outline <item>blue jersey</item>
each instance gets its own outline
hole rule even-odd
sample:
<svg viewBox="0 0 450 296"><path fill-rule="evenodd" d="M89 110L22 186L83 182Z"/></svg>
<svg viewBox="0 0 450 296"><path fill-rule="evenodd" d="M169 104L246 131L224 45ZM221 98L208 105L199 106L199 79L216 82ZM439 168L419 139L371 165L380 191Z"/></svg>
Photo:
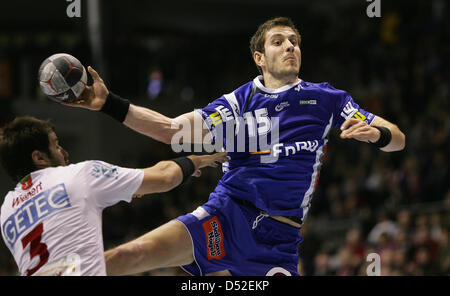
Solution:
<svg viewBox="0 0 450 296"><path fill-rule="evenodd" d="M327 137L331 128L340 126L345 120L352 117L363 120L369 124L373 121L374 115L361 109L347 92L336 89L328 83L311 83L300 80L296 83L284 86L278 89L267 89L263 84L261 75L252 81L240 87L231 93L222 96L197 112L201 114L211 133L216 144L220 143L232 159L223 165L224 175L211 195L210 200L217 196L223 196L250 201L258 208L273 216L296 216L305 221L316 186L323 158L326 152Z"/></svg>

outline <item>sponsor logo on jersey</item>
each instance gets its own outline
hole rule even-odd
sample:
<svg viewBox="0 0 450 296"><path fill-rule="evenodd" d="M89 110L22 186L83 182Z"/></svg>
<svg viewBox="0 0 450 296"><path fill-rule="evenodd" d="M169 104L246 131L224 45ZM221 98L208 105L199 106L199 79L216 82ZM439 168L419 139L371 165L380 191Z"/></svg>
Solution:
<svg viewBox="0 0 450 296"><path fill-rule="evenodd" d="M117 167L108 165L104 164L106 163L98 162L94 162L92 167L91 174L93 176L97 178L102 177L118 179L118 172Z"/></svg>
<svg viewBox="0 0 450 296"><path fill-rule="evenodd" d="M206 238L207 254L208 260L219 259L223 258L226 254L224 247L224 238L220 223L215 215L214 217L203 223L202 225L204 229Z"/></svg>
<svg viewBox="0 0 450 296"><path fill-rule="evenodd" d="M275 107L275 111L279 112L283 110L283 109L289 107L289 105L290 107L289 102L285 101L286 102L282 102Z"/></svg>
<svg viewBox="0 0 450 296"><path fill-rule="evenodd" d="M362 114L362 113L358 111L359 112L357 112L351 117L357 119L358 119L362 121L365 121L366 120L366 116Z"/></svg>
<svg viewBox="0 0 450 296"><path fill-rule="evenodd" d="M209 115L209 117L211 120L213 125L216 126L222 123L222 122L226 122L234 119L234 117L230 109L222 105L220 105L215 108L216 112L213 113Z"/></svg>
<svg viewBox="0 0 450 296"><path fill-rule="evenodd" d="M344 118L346 119L350 118L355 115L354 114L358 112L358 110L354 107L353 106L351 102L350 101L344 106L343 110L340 115Z"/></svg>
<svg viewBox="0 0 450 296"><path fill-rule="evenodd" d="M222 118L219 112L215 112L211 114L210 113L209 117L211 120L213 125L216 126L220 124L221 122L222 124Z"/></svg>
<svg viewBox="0 0 450 296"><path fill-rule="evenodd" d="M358 109L354 107L352 103L349 101L345 106L343 109L343 110L340 115L346 120L350 118L354 118L359 120L364 121L367 123L370 123L374 116L373 114L369 113L367 116L361 113Z"/></svg>
<svg viewBox="0 0 450 296"><path fill-rule="evenodd" d="M315 152L319 146L319 141L317 140L313 140L315 141L302 141L296 142L293 144L288 145L288 144L279 143L274 145L272 150L273 154L274 157L278 157L281 153L285 156L293 155L297 153L297 152L304 151Z"/></svg>
<svg viewBox="0 0 450 296"><path fill-rule="evenodd" d="M32 179L30 174L28 174L28 175L24 177L21 181L22 186L22 190L26 190L30 188L33 184Z"/></svg>
<svg viewBox="0 0 450 296"><path fill-rule="evenodd" d="M313 99L308 99L310 100L300 100L299 103L301 105L315 105L317 104L317 100Z"/></svg>
<svg viewBox="0 0 450 296"><path fill-rule="evenodd" d="M40 183L33 187L29 190L29 191L25 193L13 198L12 205L13 208L28 200L37 194L41 191L42 191L42 182L38 182ZM22 190L24 188L23 184L22 186ZM28 190L31 187L27 187ZM28 183L32 185L31 181L30 183ZM31 180L31 176L30 179Z"/></svg>
<svg viewBox="0 0 450 296"><path fill-rule="evenodd" d="M278 98L279 95L275 94L271 94L259 93L261 95L267 98L275 99Z"/></svg>
<svg viewBox="0 0 450 296"><path fill-rule="evenodd" d="M2 227L4 235L11 249L19 237L33 227L38 221L55 212L71 206L70 200L64 184L63 183L55 186L37 195L33 198L27 201L10 216L5 221Z"/></svg>

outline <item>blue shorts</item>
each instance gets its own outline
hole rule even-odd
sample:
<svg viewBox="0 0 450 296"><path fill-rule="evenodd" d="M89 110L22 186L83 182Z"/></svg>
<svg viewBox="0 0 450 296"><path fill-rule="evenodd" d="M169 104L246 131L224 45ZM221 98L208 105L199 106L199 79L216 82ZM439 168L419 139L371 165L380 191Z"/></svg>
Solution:
<svg viewBox="0 0 450 296"><path fill-rule="evenodd" d="M227 270L233 275L242 276L288 275L299 275L297 270L298 260L298 245L302 240L299 229L285 224L268 217L261 218L253 230L254 223L260 212L253 208L239 204L227 197L211 195L209 201L193 212L176 218L184 224L188 230L192 240L194 252L194 262L181 268L193 275L204 275L218 271Z"/></svg>

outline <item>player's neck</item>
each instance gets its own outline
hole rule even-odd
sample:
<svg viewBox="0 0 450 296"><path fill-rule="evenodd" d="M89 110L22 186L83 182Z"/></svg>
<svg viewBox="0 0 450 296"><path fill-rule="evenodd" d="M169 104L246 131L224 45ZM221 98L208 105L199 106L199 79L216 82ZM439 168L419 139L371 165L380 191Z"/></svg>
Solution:
<svg viewBox="0 0 450 296"><path fill-rule="evenodd" d="M286 85L292 84L298 81L299 79L297 75L293 75L281 77L279 78L275 77L269 73L266 73L263 75L264 79L264 86L269 89L277 89Z"/></svg>

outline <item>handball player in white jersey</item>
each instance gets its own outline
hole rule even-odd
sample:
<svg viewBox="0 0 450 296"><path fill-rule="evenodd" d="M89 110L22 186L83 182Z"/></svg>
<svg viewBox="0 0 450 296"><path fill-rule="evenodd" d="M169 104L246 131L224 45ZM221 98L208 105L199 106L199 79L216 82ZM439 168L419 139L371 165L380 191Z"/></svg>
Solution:
<svg viewBox="0 0 450 296"><path fill-rule="evenodd" d="M143 169L133 169L120 167L96 160L82 162L68 165L68 153L60 146L52 124L32 117L18 117L4 129L0 147L1 163L5 170L17 183L16 187L5 196L1 209L0 220L3 240L13 255L21 275L106 275L102 230L102 210L121 201L130 202L134 196L157 192L169 191L180 184L191 175L199 176L201 167L214 166L226 160L224 153L218 153L213 155L181 157L170 161L162 161L151 167Z"/></svg>

